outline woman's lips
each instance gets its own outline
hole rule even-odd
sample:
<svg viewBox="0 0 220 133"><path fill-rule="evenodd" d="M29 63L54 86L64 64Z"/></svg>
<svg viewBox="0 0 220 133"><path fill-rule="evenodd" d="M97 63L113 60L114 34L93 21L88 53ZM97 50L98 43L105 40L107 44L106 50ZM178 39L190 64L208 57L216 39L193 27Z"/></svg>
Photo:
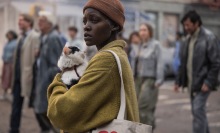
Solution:
<svg viewBox="0 0 220 133"><path fill-rule="evenodd" d="M93 37L89 34L85 33L84 36L84 40L86 41L90 41L92 38Z"/></svg>

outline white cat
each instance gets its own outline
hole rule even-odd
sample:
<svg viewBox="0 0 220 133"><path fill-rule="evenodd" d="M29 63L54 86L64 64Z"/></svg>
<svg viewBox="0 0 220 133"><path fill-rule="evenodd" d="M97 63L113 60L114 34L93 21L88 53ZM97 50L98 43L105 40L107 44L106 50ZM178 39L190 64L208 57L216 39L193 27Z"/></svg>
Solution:
<svg viewBox="0 0 220 133"><path fill-rule="evenodd" d="M63 47L63 51L61 55L61 56L58 61L58 66L61 70L62 71L62 75L61 80L67 85L68 89L73 85L77 83L83 74L88 64L88 63L85 57L87 57L86 56L85 52L81 51L78 47L74 46L70 46L69 42L68 44L67 42L64 48Z"/></svg>

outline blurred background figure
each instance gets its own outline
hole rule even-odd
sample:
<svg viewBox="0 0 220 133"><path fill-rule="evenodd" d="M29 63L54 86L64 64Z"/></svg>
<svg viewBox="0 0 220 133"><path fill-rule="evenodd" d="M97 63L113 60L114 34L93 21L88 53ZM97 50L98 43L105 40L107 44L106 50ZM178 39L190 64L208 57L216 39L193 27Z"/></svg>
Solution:
<svg viewBox="0 0 220 133"><path fill-rule="evenodd" d="M90 46L86 48L86 57L88 61L90 61L94 55L98 52L97 48L94 46Z"/></svg>
<svg viewBox="0 0 220 133"><path fill-rule="evenodd" d="M181 21L184 29L187 33L189 35L184 44L181 50L181 60L179 69L174 90L178 92L180 86L184 88L187 87L190 95L191 106L193 119L193 133L210 133L209 128L208 121L206 113L206 103L211 91L215 90L217 84L220 65L220 59L219 42L215 35L210 31L203 27L201 17L196 11L193 10L186 13Z"/></svg>
<svg viewBox="0 0 220 133"><path fill-rule="evenodd" d="M128 56L129 54L128 55L129 49L129 44L127 39L123 36L124 30L124 28L122 31L118 33L117 38L117 40L124 40L127 44L124 49L125 49L125 51L127 54Z"/></svg>
<svg viewBox="0 0 220 133"><path fill-rule="evenodd" d="M85 42L77 38L78 29L76 27L72 26L68 28L68 32L69 36L70 40L69 38L69 44L70 42L71 46L75 46L79 48L80 50L85 51L86 51L86 46Z"/></svg>
<svg viewBox="0 0 220 133"><path fill-rule="evenodd" d="M66 44L67 40L63 33L61 32L58 24L57 23L54 27L54 28L58 33L60 37L61 43L62 41L63 46Z"/></svg>
<svg viewBox="0 0 220 133"><path fill-rule="evenodd" d="M6 33L6 37L8 41L5 45L4 48L2 57L3 63L2 75L1 79L2 83L2 86L1 86L4 91L2 96L0 96L0 99L4 100L6 97L7 92L10 87L11 87L12 75L13 68L14 52L15 51L17 44L17 35L15 31L14 31L11 30Z"/></svg>
<svg viewBox="0 0 220 133"><path fill-rule="evenodd" d="M137 77L135 80L136 89L139 107L140 119L141 123L152 125L153 129L155 128L155 117L154 115L158 98L159 87L162 85L163 81L163 65L161 59L161 54L160 43L156 40L153 37L153 29L150 24L145 23L140 25L139 33L142 41L142 45L141 46L139 55L137 58L135 69L135 76Z"/></svg>
<svg viewBox="0 0 220 133"><path fill-rule="evenodd" d="M77 36L78 30L76 27L72 26L71 25L68 29L69 41L70 43L74 41L75 40Z"/></svg>
<svg viewBox="0 0 220 133"><path fill-rule="evenodd" d="M137 59L139 55L140 51L141 43L141 39L139 33L140 32L132 32L129 38L128 49L128 58L131 65L132 70L133 72L133 74L135 74L135 66L137 66ZM138 75L133 75L136 77Z"/></svg>
<svg viewBox="0 0 220 133"><path fill-rule="evenodd" d="M37 47L38 49L39 43L39 35L36 31L32 29L34 24L34 20L30 15L26 14L21 14L19 17L18 24L20 31L21 29L21 34L19 39L15 53L14 65L12 85L12 92L13 96L12 109L10 121L10 129L9 133L19 133L20 123L21 121L22 109L24 98L29 98L30 96L33 83L33 68L32 68L35 61L35 54L34 52Z"/></svg>
<svg viewBox="0 0 220 133"><path fill-rule="evenodd" d="M41 11L40 13L39 11L39 23L38 21L39 28L41 32L41 36L40 38L41 42L40 47L39 54L37 58L35 77L35 88L34 109L37 120L41 129L41 133L49 133L52 129L54 133L59 132L55 129L54 129L49 120L47 117L47 109L48 105L47 96L47 89L49 85L52 81L55 75L59 72L59 68L57 67L57 63L62 51L63 46L62 42L58 33L54 28L54 27L56 23L55 17L49 12L45 11Z"/></svg>
<svg viewBox="0 0 220 133"><path fill-rule="evenodd" d="M179 53L180 55L180 50L182 43L183 39L182 41L183 33L179 32L177 32L176 35L175 47L174 54L173 64L174 74L177 75L178 69L180 65L180 60Z"/></svg>

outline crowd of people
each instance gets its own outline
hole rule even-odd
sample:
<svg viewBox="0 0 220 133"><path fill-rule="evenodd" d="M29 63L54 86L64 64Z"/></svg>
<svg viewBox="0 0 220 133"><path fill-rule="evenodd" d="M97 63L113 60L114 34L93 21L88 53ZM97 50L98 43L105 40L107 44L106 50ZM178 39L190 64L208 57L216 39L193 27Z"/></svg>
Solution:
<svg viewBox="0 0 220 133"><path fill-rule="evenodd" d="M96 51L114 50L121 59L125 87L127 107L127 119L133 121L140 122L152 126L154 130L156 126L155 119L155 113L159 90L164 81L164 65L162 59L161 43L153 36L154 29L150 24L144 23L140 25L139 30L131 33L126 45L125 41L119 40L123 37L117 36L123 28L124 22L124 9L118 2L116 8L121 12L115 16L115 9L108 8L104 9L95 4L88 2L83 11L84 32L90 33L94 40L85 39L85 42L76 38L78 30L75 26L70 26L67 30L69 35L69 39L67 39L56 24L55 16L49 12L45 11L40 11L38 21L39 31L34 30L34 20L29 14L20 14L18 23L21 34L17 35L12 29L6 33L7 41L3 53L2 88L4 93L2 99L6 98L7 92L10 88L13 96L11 112L10 129L9 133L19 133L20 124L22 115L22 108L25 98L29 98L29 107L33 108L42 133L48 133L52 131L56 133L61 129L70 132L84 132L111 121L116 117L119 106L117 99L120 91L110 89L120 86L120 81L115 63L110 53ZM198 13L194 11L189 11L181 21L186 35L184 41L182 38L183 33L177 33L176 47L173 64L176 77L176 83L174 89L177 93L180 87L187 87L191 100L193 119L193 133L209 133L208 123L205 110L205 105L211 91L216 89L219 69L220 65L219 50L219 42L213 33L209 31L202 26L202 21ZM60 72L57 62L67 41L87 53L87 59L90 60L88 67L85 73L77 84L67 91L64 84L60 80L60 75L54 76ZM102 90L103 86L107 89ZM100 5L104 4L100 1ZM82 113L86 115L79 115Z"/></svg>
<svg viewBox="0 0 220 133"><path fill-rule="evenodd" d="M69 36L69 40L59 31L59 27L56 23L55 18L50 12L45 11L41 11L39 14L38 25L39 29L38 31L34 29L34 18L27 14L20 14L19 17L18 24L21 34L19 35L14 31L11 30L6 33L7 41L4 48L2 57L3 61L2 80L2 89L4 90L1 99L6 99L7 93L11 91L13 96L11 116L10 125L10 133L18 133L20 125L22 114L22 108L25 98L29 99L28 106L34 109L35 115L41 129L42 133L46 133L50 131L58 132L58 130L51 125L51 123L47 117L47 109L48 105L47 100L47 89L49 85L52 81L54 76L60 71L57 66L57 62L61 54L63 48L67 41L78 47L83 50L86 50L85 43L76 37L78 31L76 27L70 26L68 30Z"/></svg>

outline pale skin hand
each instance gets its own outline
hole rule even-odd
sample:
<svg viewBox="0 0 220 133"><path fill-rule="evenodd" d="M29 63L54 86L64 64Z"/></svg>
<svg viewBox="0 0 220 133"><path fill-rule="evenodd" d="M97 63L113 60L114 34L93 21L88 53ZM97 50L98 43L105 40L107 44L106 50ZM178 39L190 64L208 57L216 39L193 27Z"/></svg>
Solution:
<svg viewBox="0 0 220 133"><path fill-rule="evenodd" d="M158 88L162 85L161 84L157 84L159 83L155 84L155 88L158 89L160 89Z"/></svg>
<svg viewBox="0 0 220 133"><path fill-rule="evenodd" d="M202 91L204 92L208 92L210 90L208 86L204 83L202 87Z"/></svg>
<svg viewBox="0 0 220 133"><path fill-rule="evenodd" d="M174 92L179 92L179 85L175 84L174 87Z"/></svg>
<svg viewBox="0 0 220 133"><path fill-rule="evenodd" d="M205 84L203 84L202 89L203 92L208 92L210 90L208 86ZM175 92L179 92L179 86L175 84L174 89Z"/></svg>
<svg viewBox="0 0 220 133"><path fill-rule="evenodd" d="M35 57L38 57L40 52L39 49L35 49Z"/></svg>

